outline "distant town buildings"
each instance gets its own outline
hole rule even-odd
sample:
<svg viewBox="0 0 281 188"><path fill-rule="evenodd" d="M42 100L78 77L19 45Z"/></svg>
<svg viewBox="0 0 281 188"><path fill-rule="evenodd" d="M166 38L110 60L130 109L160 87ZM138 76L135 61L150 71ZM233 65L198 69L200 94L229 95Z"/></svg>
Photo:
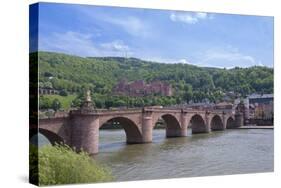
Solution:
<svg viewBox="0 0 281 188"><path fill-rule="evenodd" d="M168 96L172 96L173 92L172 93L172 88L171 84L159 81L154 81L150 83L146 83L142 80L138 80L133 82L127 82L127 80L121 80L113 89L113 93L115 94L133 96L138 96L155 95Z"/></svg>
<svg viewBox="0 0 281 188"><path fill-rule="evenodd" d="M59 91L54 89L46 88L39 88L39 94L42 95L54 95L59 94Z"/></svg>
<svg viewBox="0 0 281 188"><path fill-rule="evenodd" d="M241 102L244 104L245 109L244 114L244 118L249 120L254 119L273 119L274 113L273 107L274 108L273 104L274 99L273 94L254 94L250 95L246 98L241 101L239 98L234 101L234 107L238 107L236 106Z"/></svg>
<svg viewBox="0 0 281 188"><path fill-rule="evenodd" d="M188 104L187 103L183 104L178 104L170 106L168 107L173 108L180 108L187 109L204 110L220 110L222 109L226 111L232 111L233 107L233 104L228 102L213 103L209 103L201 102L200 103L196 103Z"/></svg>
<svg viewBox="0 0 281 188"><path fill-rule="evenodd" d="M266 94L260 95L255 94L248 96L248 100L249 116L250 120L251 118L258 119L272 119L273 117L273 101L274 99L273 94Z"/></svg>

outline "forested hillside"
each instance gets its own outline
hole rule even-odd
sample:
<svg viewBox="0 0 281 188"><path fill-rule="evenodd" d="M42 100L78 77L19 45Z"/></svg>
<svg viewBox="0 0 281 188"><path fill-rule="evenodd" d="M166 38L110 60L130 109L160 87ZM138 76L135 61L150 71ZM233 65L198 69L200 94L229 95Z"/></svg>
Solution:
<svg viewBox="0 0 281 188"><path fill-rule="evenodd" d="M168 105L183 103L191 101L198 102L208 98L211 102L217 102L223 99L229 93L236 95L244 96L253 93L273 93L273 69L265 67L236 68L230 69L204 68L186 64L171 64L151 62L133 58L111 57L89 57L85 58L63 54L46 52L39 52L39 83L41 88L52 88L60 91L64 91L64 96L68 93L75 94L79 97L73 101L73 105L79 105L81 93L86 89L90 89L93 93L93 98L98 107L127 106L135 106L159 104ZM112 89L118 81L125 78L129 81L140 80L144 80L148 82L155 80L159 80L171 83L175 94L171 97L149 96L140 98L132 97L112 96Z"/></svg>

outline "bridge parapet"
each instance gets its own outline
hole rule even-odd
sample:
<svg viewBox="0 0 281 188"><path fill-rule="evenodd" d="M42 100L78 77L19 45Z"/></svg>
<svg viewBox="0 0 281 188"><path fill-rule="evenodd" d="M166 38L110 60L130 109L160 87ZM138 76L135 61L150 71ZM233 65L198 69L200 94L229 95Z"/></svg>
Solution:
<svg viewBox="0 0 281 188"><path fill-rule="evenodd" d="M189 109L179 108L181 109L169 108L159 108L147 107L143 107L145 108L141 108L115 109L97 109L91 110L85 109L71 110L69 114L75 114L84 115L82 114L88 115L92 115L111 114L117 114L130 113L128 114L135 113L141 113L139 112L146 113L158 112L161 113L176 113L195 114L208 114L206 115L213 114L222 114L220 115L227 114L233 114L233 112L232 111L219 109L215 110L198 110L187 108Z"/></svg>
<svg viewBox="0 0 281 188"><path fill-rule="evenodd" d="M96 116L103 115L109 115L113 114L111 115L120 114L130 114L141 113L142 110L140 109L126 110L120 109L122 110L94 110L90 111L80 110L74 110L69 113L72 115L98 115Z"/></svg>

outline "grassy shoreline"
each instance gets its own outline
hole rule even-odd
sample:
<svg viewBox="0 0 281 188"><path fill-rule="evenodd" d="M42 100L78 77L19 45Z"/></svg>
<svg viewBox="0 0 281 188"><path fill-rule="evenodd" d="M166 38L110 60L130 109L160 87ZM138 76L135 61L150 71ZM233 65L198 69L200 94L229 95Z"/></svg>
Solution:
<svg viewBox="0 0 281 188"><path fill-rule="evenodd" d="M73 149L66 145L59 145L57 144L53 146L48 145L38 148L34 145L30 145L30 182L37 185L41 186L52 185L64 184L87 183L92 183L113 181L113 177L110 169L106 166L98 163L87 153L83 151L78 153L73 150Z"/></svg>

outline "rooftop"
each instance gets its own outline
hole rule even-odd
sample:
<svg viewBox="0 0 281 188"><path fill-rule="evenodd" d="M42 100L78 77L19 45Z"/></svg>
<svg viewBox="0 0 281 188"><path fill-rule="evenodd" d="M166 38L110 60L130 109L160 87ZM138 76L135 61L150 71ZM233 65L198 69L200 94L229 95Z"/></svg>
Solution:
<svg viewBox="0 0 281 188"><path fill-rule="evenodd" d="M272 94L253 94L248 96L249 99L262 98L272 98L275 96Z"/></svg>

